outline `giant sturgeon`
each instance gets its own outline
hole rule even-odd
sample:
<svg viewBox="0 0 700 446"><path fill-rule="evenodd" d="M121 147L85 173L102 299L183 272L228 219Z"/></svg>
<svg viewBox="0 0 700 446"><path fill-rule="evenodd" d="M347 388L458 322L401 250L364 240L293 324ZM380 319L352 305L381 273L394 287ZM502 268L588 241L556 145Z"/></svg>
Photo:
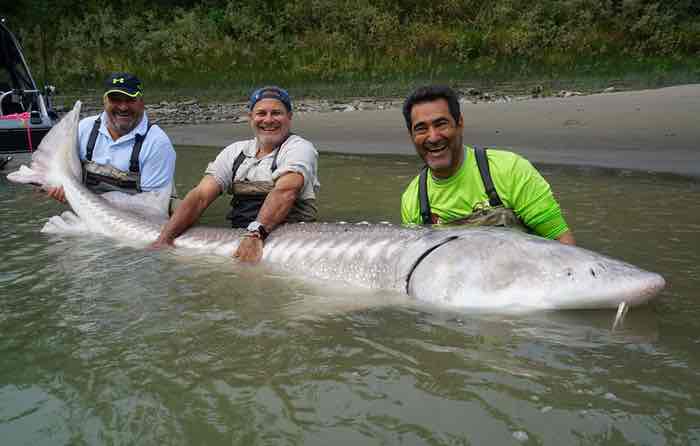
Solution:
<svg viewBox="0 0 700 446"><path fill-rule="evenodd" d="M285 271L316 279L340 282L368 288L392 290L422 301L445 306L493 311L517 311L558 309L614 308L624 302L631 306L642 304L656 296L666 283L660 275L579 247L573 247L512 230L491 228L438 228L407 227L385 224L317 224L286 224L274 231L265 244L262 261ZM80 102L44 138L29 167L24 166L7 176L11 181L63 187L69 204L74 212L51 218L43 230L89 231L103 236L147 245L157 238L164 220L130 204L96 195L80 183L80 164L77 151L77 134ZM230 257L237 247L241 231L225 228L193 227L175 240L175 247Z"/></svg>

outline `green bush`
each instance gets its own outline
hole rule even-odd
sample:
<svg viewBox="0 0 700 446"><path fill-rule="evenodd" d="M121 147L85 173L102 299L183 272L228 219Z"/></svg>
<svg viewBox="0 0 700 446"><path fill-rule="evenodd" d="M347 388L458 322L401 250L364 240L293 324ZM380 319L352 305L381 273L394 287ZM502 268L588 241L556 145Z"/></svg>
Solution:
<svg viewBox="0 0 700 446"><path fill-rule="evenodd" d="M17 0L8 7L9 26L20 36L28 59L36 71L57 84L85 87L95 85L112 69L133 70L156 85L169 86L195 85L204 87L231 84L245 85L268 81L281 83L346 82L450 76L488 77L497 75L530 76L542 73L575 73L578 69L594 70L601 65L590 60L646 60L655 65L661 56L668 63L693 64L700 52L700 6L693 0L448 0L292 0L180 0L173 2L161 0L85 1L80 8L47 0Z"/></svg>

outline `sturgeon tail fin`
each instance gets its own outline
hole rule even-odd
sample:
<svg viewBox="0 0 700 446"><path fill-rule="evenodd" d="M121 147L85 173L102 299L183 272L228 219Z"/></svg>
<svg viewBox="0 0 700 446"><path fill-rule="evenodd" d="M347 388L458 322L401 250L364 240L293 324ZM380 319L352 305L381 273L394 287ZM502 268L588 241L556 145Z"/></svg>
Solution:
<svg viewBox="0 0 700 446"><path fill-rule="evenodd" d="M47 134L42 140L38 148L32 155L30 167L23 165L18 170L7 175L8 179L13 182L46 186L58 186L62 184L62 180L67 175L78 179L81 174L81 166L78 154L78 125L80 118L81 101L76 101L73 109L62 118Z"/></svg>

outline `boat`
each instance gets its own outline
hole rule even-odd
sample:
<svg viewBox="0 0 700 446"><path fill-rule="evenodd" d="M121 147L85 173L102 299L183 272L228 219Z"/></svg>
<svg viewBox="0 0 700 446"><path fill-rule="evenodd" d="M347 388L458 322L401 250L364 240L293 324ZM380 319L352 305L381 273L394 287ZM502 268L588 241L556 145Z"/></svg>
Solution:
<svg viewBox="0 0 700 446"><path fill-rule="evenodd" d="M4 18L0 18L0 170L7 165L9 161L20 154L33 152L43 138L57 121L58 115L53 109L50 98L53 88L48 86L41 90L37 86L32 76L18 41L6 25Z"/></svg>

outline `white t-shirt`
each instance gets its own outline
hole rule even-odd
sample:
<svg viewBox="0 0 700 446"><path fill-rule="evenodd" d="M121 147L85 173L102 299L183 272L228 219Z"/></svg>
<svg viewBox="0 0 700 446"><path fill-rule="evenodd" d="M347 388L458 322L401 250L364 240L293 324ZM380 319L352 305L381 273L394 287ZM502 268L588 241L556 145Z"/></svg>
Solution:
<svg viewBox="0 0 700 446"><path fill-rule="evenodd" d="M236 172L235 182L248 181L270 181L274 182L282 175L288 172L295 172L301 174L304 178L304 184L297 199L304 200L315 199L320 187L317 173L318 153L311 143L298 135L290 135L281 147L260 159L256 159L257 145L256 139L235 142L223 149L213 162L209 163L205 171L205 175L211 175L221 187L222 191L232 193L232 170L234 162L241 152L245 153L245 158ZM272 173L271 168L277 150L280 150L277 159L277 169Z"/></svg>

